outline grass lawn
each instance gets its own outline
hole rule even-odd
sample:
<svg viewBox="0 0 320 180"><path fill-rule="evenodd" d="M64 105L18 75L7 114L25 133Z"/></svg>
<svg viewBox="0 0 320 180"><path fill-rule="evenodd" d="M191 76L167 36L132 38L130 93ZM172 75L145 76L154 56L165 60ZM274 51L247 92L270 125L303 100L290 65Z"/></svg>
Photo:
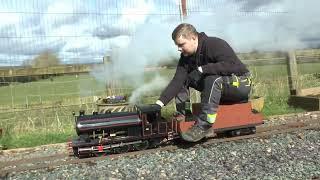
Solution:
<svg viewBox="0 0 320 180"><path fill-rule="evenodd" d="M105 89L103 85L99 83L92 77L87 74L83 74L78 76L72 75L58 76L53 78L53 80L49 80L49 79L26 83L17 83L7 86L0 87L0 93L1 105L11 105L28 104L37 103L49 101L58 101L63 99L67 97L68 98L93 95L104 90Z"/></svg>
<svg viewBox="0 0 320 180"><path fill-rule="evenodd" d="M25 147L35 146L45 144L62 142L66 141L75 135L74 126L74 121L72 115L72 111L76 112L80 109L84 109L88 112L92 112L94 105L83 104L72 106L62 106L43 109L29 109L25 111L18 112L12 111L0 112L0 128L3 128L5 133L0 140L0 144L8 148ZM1 106L22 106L28 103L50 102L61 101L67 99L78 98L83 96L102 95L105 91L105 85L97 81L89 75L84 74L78 76L72 75L58 76L53 78L53 80L43 80L35 82L25 83L18 83L7 86L0 87L0 96ZM263 111L264 116L298 112L302 112L302 109L295 109L287 105L289 93L287 74L287 66L275 65L277 66L263 66L249 67L253 75L254 81L254 88L253 95L265 97L265 105ZM320 63L316 64L302 64L298 66L300 75L299 79L303 88L320 86L320 80L315 73L319 73ZM144 82L149 82L158 74L168 80L173 76L175 69L163 69L157 72L146 72L144 78ZM154 103L162 90L157 90L148 94L148 97L143 98L143 103ZM174 110L172 103L163 109L163 117L170 117Z"/></svg>

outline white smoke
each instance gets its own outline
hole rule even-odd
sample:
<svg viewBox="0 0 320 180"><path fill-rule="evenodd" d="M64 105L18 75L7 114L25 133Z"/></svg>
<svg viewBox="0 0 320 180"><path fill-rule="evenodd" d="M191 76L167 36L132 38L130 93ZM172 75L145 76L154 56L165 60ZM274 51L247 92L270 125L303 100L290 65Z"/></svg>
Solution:
<svg viewBox="0 0 320 180"><path fill-rule="evenodd" d="M150 67L159 66L159 63L168 62L178 58L179 54L171 39L171 31L174 25L168 23L164 24L157 23L153 24L145 24L137 28L137 29L133 37L123 37L122 45L117 41L117 45L113 45L110 53L110 57L111 62L104 65L104 67L97 67L91 74L95 76L100 81L104 83L107 82L121 82L117 85L128 87L131 87L135 89L132 93L131 102L137 101L141 92L145 91L144 78L145 68ZM150 82L150 84L159 84L153 88L162 88L168 83L158 77L152 80L156 82Z"/></svg>
<svg viewBox="0 0 320 180"><path fill-rule="evenodd" d="M77 63L100 62L104 54L112 48L113 40L123 36L130 36L138 30L158 21L162 25L170 24L165 18L175 20L177 26L179 18L179 8L180 0L164 0L160 1L144 0L139 1L131 0L127 1L109 0L88 1L84 0L74 1L53 0L47 1L36 1L32 3L23 3L19 1L1 0L0 5L0 36L3 37L0 46L0 63L4 65L20 65L24 60L34 58L40 52L49 50L59 55L62 61L66 63ZM238 52L257 50L282 50L313 47L319 47L320 21L319 12L320 1L316 0L303 1L299 0L217 0L200 0L196 1L187 1L188 15L187 21L195 25L199 31L205 32L209 35L216 36L226 39ZM163 37L153 37L152 45L156 45L158 41L168 37L175 26L168 25L166 28L170 33L162 33ZM171 42L165 46L172 46ZM161 51L165 57L166 52ZM121 39L118 43L123 44Z"/></svg>
<svg viewBox="0 0 320 180"><path fill-rule="evenodd" d="M140 98L144 95L148 93L153 92L157 90L163 89L166 85L167 84L167 80L162 77L158 76L156 76L152 81L146 84L144 84L140 87L138 88L134 91L129 99L129 103L131 104L135 104L139 102Z"/></svg>
<svg viewBox="0 0 320 180"><path fill-rule="evenodd" d="M297 49L306 48L313 46L312 42L306 40L314 38L318 38L318 46L320 43L319 41L320 29L316 27L320 27L320 19L317 18L320 14L318 7L320 6L320 1L313 0L305 1L292 0L266 1L260 1L247 0L243 1L220 1L221 5L216 1L212 1L212 5L208 7L201 7L200 3L198 8L205 12L191 12L185 21L195 25L199 31L206 32L208 35L221 37L229 42L237 52L248 52L253 50L270 51Z"/></svg>
<svg viewBox="0 0 320 180"><path fill-rule="evenodd" d="M258 4L253 1L243 1L239 2L231 1L213 1L209 6L200 2L188 5L190 11L185 22L189 22L195 26L199 32L205 32L207 35L220 37L228 41L237 52L249 52L253 50L268 51L288 50L307 47L311 44L303 40L320 34L316 25L320 25L320 20L316 19L316 14L320 14L317 9L316 4L320 4L313 0L306 2L287 0L280 1L262 1ZM94 73L96 77L105 82L111 79L117 81L129 84L135 89L129 101L135 102L143 92L149 88L158 88L162 89L165 86L152 86L148 85L144 86L144 68L148 66L157 66L161 61L177 58L179 54L171 39L171 31L181 22L175 21L160 21L150 18L144 18L144 23L139 21L140 24L135 27L132 35L123 36L122 41L122 46L117 40L116 45L111 45L110 57L112 61L112 66L106 64L103 73ZM192 11L192 5L203 11Z"/></svg>
<svg viewBox="0 0 320 180"><path fill-rule="evenodd" d="M189 22L195 26L199 32L205 32L207 35L220 37L228 41L237 52L249 52L253 50L270 51L286 50L309 47L310 43L303 40L320 34L320 29L315 28L320 25L320 20L316 18L316 14L320 14L317 8L320 3L314 0L305 2L294 0L270 1L259 1L259 2L247 0L248 1L205 1L211 5L205 3L190 1L195 4L187 4L189 9L188 16L185 22ZM155 66L163 60L170 60L178 57L177 49L170 38L172 30L181 22L175 21L163 21L156 22L158 19L144 18L144 22L136 27L134 33L130 36L125 36L121 46L111 46L110 57L112 61L112 67L109 63L104 68L105 72L94 75L105 82L109 79L130 83L130 85L136 89L133 93L130 101L135 102L149 85L144 85L143 76L145 67L150 66ZM191 11L195 7L202 11Z"/></svg>

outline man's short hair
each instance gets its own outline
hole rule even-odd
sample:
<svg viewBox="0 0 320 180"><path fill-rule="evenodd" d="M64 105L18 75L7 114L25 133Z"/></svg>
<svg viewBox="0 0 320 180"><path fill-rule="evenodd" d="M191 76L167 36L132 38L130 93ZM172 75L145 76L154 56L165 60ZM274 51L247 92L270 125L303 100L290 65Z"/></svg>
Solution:
<svg viewBox="0 0 320 180"><path fill-rule="evenodd" d="M189 35L193 35L197 36L198 33L194 26L190 24L186 23L181 23L183 24L178 25L174 30L172 33L172 40L174 40L174 41L181 36L184 38L188 39L192 36Z"/></svg>

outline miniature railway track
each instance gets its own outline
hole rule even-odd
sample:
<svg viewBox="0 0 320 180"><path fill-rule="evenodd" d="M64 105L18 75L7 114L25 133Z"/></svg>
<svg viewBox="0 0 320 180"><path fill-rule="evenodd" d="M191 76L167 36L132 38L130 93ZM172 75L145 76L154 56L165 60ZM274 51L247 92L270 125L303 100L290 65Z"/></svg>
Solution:
<svg viewBox="0 0 320 180"><path fill-rule="evenodd" d="M80 159L70 156L66 153L62 153L49 156L29 158L10 161L1 162L0 167L0 178L5 177L10 173L25 171L35 170L40 169L44 169L51 170L58 166L74 164L85 163L95 165L97 161L102 160L106 158L115 158L127 156L132 156L149 153L152 153L156 151L169 151L174 150L180 147L176 145L168 145L163 147L153 149L149 149L140 151L136 151L120 154L111 154L107 156L87 158L85 159ZM320 129L320 118L316 119L310 120L303 122L291 122L286 124L278 125L267 127L258 127L255 134L231 137L219 139L215 138L208 139L203 142L190 145L208 145L216 143L225 142L235 141L253 138L261 138L277 134L283 133L287 133L296 131L301 130L316 129Z"/></svg>

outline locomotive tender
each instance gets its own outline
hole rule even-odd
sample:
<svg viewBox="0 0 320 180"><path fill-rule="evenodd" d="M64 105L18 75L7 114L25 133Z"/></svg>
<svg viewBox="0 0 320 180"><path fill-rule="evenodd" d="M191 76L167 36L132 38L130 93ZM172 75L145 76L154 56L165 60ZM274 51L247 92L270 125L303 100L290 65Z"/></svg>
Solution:
<svg viewBox="0 0 320 180"><path fill-rule="evenodd" d="M189 120L182 115L178 115L174 116L168 120L161 117L161 108L155 104L147 105L136 105L133 112L119 112L99 114L96 112L87 116L82 110L75 118L77 137L72 141L70 146L73 150L74 155L80 157L84 157L105 155L111 153L122 153L134 150L141 150L172 142L173 140L180 139L180 133L189 129L195 122L193 119ZM220 105L218 111L217 119L213 127L215 134L225 134L240 135L244 133L255 133L255 127L259 125L263 124L263 116L259 113L252 110L250 102L246 103L227 105ZM192 108L193 114L197 114L199 108L199 104L193 104Z"/></svg>

